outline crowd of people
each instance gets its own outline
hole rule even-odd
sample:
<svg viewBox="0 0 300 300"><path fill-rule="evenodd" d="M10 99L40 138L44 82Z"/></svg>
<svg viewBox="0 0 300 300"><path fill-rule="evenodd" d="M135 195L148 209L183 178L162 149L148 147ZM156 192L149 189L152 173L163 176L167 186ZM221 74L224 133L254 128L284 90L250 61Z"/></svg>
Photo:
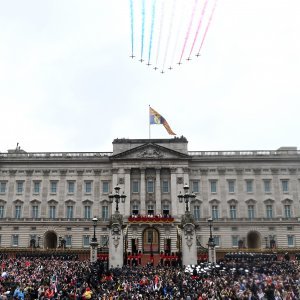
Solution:
<svg viewBox="0 0 300 300"><path fill-rule="evenodd" d="M297 260L284 259L279 261L269 256L255 256L255 259L248 255L241 256L237 259L231 254L215 265L207 263L200 263L199 265L182 267L176 266L171 266L167 268L163 266L127 266L105 270L103 263L99 261L92 264L87 261L80 261L73 257L55 257L51 256L6 258L1 258L0 300L31 299L52 300L57 299L65 300L70 299L79 300L100 299L98 300L136 299L217 300L221 299L228 300L240 299L245 300L292 300L300 299L300 266Z"/></svg>

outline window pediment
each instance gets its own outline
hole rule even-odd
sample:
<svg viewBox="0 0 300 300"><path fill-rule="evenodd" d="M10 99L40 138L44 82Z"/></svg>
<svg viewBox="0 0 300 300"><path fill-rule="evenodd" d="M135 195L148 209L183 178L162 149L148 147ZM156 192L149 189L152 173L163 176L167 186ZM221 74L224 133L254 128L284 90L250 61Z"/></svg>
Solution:
<svg viewBox="0 0 300 300"><path fill-rule="evenodd" d="M251 199L246 200L245 203L249 205L255 205L257 201L256 200L251 198Z"/></svg>
<svg viewBox="0 0 300 300"><path fill-rule="evenodd" d="M48 200L48 204L49 204L52 205L50 204L54 205L58 204L58 201L53 199L49 199L51 200Z"/></svg>

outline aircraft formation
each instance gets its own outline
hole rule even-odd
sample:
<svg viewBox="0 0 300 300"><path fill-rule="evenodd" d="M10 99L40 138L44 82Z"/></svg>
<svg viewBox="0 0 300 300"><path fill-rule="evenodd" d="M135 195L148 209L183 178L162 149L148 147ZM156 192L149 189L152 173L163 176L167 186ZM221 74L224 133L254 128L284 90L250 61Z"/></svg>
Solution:
<svg viewBox="0 0 300 300"><path fill-rule="evenodd" d="M147 67L162 74L168 71L173 70L176 65L180 66L184 63L188 63L194 58L199 58L202 52L203 46L213 18L218 0L130 0L130 8L131 58L136 59L141 63L145 63Z"/></svg>

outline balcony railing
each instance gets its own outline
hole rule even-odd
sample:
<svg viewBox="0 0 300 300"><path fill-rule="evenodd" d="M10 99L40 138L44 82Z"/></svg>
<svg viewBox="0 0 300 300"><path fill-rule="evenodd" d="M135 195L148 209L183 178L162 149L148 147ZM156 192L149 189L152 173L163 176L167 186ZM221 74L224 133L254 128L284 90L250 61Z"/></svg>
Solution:
<svg viewBox="0 0 300 300"><path fill-rule="evenodd" d="M170 216L130 216L128 219L129 222L134 222L138 223L142 222L151 223L169 223L174 221L174 218Z"/></svg>

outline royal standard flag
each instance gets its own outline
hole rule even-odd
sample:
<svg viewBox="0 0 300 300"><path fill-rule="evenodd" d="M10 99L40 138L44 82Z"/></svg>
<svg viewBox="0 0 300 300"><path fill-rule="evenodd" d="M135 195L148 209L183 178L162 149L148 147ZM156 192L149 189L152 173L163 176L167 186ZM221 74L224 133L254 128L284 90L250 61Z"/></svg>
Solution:
<svg viewBox="0 0 300 300"><path fill-rule="evenodd" d="M157 124L162 124L170 135L176 135L172 130L167 122L164 117L159 114L159 113L149 106L150 125Z"/></svg>

